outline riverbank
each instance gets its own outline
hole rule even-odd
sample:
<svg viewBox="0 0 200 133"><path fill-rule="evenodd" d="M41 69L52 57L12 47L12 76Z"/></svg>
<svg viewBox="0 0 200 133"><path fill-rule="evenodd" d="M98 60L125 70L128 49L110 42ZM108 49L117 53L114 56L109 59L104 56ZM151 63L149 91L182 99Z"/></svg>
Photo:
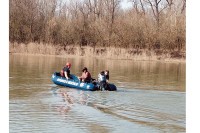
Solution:
<svg viewBox="0 0 200 133"><path fill-rule="evenodd" d="M22 44L14 43L10 43L9 46L9 52L10 54L14 53L25 54L30 54L49 55L66 56L87 57L92 57L110 59L120 59L127 60L148 61L155 61L176 62L184 62L186 61L185 56L186 58L185 52L171 51L166 51L158 49L154 50L140 49L127 49L123 48L107 47L91 47L87 46L83 47L73 46L67 46L65 47L57 45L48 44L44 44L30 43L26 44L20 43Z"/></svg>

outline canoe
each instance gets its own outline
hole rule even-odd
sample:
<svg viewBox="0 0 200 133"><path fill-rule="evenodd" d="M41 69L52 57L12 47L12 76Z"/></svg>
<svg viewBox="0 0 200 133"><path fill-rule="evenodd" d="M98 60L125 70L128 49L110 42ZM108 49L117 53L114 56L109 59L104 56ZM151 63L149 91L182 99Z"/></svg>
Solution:
<svg viewBox="0 0 200 133"><path fill-rule="evenodd" d="M53 82L57 85L64 86L66 87L78 89L88 91L95 91L100 90L99 84L98 82L94 82L90 83L80 82L80 81L77 76L73 75L75 74L70 74L70 76L71 78L67 80L65 77L60 76L60 73L58 72L54 72L52 75L51 80L52 78L52 82ZM116 91L117 89L115 85L111 83L108 83L108 88L105 88L105 90L112 91Z"/></svg>

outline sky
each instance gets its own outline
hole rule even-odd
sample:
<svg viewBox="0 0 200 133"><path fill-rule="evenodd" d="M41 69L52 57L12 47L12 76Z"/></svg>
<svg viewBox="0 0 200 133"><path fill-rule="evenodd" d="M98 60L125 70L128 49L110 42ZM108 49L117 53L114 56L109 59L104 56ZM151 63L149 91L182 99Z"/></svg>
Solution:
<svg viewBox="0 0 200 133"><path fill-rule="evenodd" d="M129 0L123 0L121 3L121 7L124 9L128 9L132 7L132 2L129 2Z"/></svg>
<svg viewBox="0 0 200 133"><path fill-rule="evenodd" d="M132 7L132 2L129 1L131 0L122 0L121 5L121 6L123 9L127 9ZM68 0L62 0L68 2L70 1Z"/></svg>

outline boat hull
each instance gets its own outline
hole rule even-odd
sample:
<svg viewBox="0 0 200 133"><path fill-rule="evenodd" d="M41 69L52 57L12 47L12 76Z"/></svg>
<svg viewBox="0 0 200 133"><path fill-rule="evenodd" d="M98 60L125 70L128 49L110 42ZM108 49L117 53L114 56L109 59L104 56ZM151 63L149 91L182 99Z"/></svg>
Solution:
<svg viewBox="0 0 200 133"><path fill-rule="evenodd" d="M77 78L78 77L72 74L70 75L71 77L72 78L67 80L65 77L61 77L59 72L54 72L56 73L53 73L51 78L53 82L57 85L63 86L67 87L74 88L86 91L95 91L99 90L98 84L96 83L89 83L79 82L81 81ZM109 84L109 88L108 91L116 91L117 89L115 85L114 84L110 84L109 82L108 86Z"/></svg>

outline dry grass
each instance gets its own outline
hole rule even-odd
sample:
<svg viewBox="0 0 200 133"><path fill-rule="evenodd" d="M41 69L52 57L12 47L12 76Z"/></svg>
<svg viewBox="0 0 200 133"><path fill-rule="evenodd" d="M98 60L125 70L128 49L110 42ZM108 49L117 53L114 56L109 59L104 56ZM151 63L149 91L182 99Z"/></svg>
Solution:
<svg viewBox="0 0 200 133"><path fill-rule="evenodd" d="M135 49L115 48L114 47L106 48L100 47L96 48L87 46L88 47L81 47L67 46L64 48L60 46L49 44L44 44L30 43L26 44L10 43L9 47L10 51L10 53L14 53L33 54L52 55L60 55L77 56L90 58L91 57L101 58L114 59L126 59L137 60L141 60L145 61L148 60L173 61L171 60L185 62L185 56L177 57L176 56L172 57L172 54L169 52L160 52L150 51L146 49L145 50ZM185 53L182 54L185 55Z"/></svg>

